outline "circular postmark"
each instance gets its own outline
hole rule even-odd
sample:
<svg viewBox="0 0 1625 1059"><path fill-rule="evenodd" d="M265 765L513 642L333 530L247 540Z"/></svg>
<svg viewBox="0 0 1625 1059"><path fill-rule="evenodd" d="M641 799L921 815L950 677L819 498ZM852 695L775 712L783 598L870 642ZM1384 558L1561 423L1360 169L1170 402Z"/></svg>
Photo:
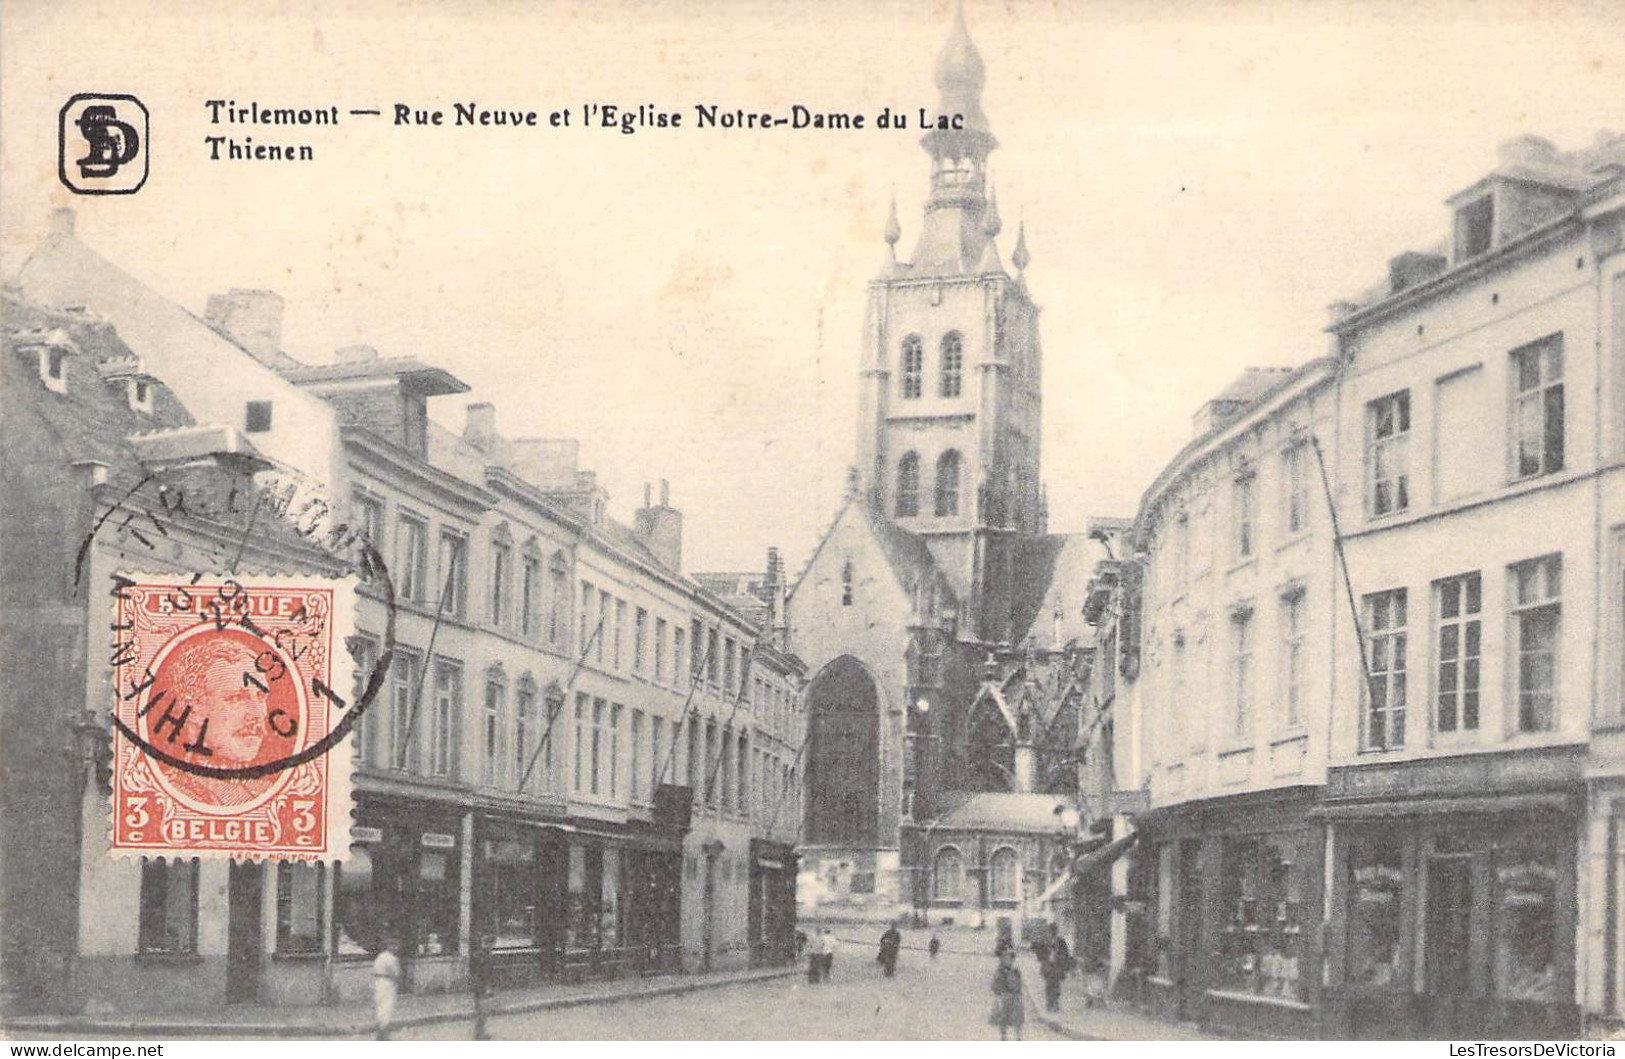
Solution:
<svg viewBox="0 0 1625 1059"><path fill-rule="evenodd" d="M395 649L396 599L385 561L365 531L333 518L333 507L307 482L286 477L267 484L243 474L209 488L187 490L152 473L125 491L98 517L75 555L74 584L90 580L99 535L114 534L121 552L181 555L184 542L215 541L203 551L214 573L199 569L156 590L144 580L115 571L110 576L117 609L111 658L116 693L111 725L150 762L153 785L193 812L241 812L274 799L292 773L326 754L351 733L381 692ZM357 572L385 609L382 642L370 670L358 679L353 702L332 683L331 655L348 648L332 624L336 609L317 590L301 597L300 586L331 577L310 578L308 567ZM261 550L280 557L288 587L264 585L266 578L234 577L241 560ZM158 622L169 622L168 637L157 651L143 651L137 638ZM229 547L218 547L222 527L231 530ZM326 654L327 667L312 665Z"/></svg>

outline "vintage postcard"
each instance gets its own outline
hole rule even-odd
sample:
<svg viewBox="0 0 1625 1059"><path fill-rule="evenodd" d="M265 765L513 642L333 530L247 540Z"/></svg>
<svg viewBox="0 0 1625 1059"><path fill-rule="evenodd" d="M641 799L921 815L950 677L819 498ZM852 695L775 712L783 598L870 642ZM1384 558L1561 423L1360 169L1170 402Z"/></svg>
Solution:
<svg viewBox="0 0 1625 1059"><path fill-rule="evenodd" d="M1613 1056L1625 1033L1625 8L1586 0L1096 0L606 0L298 0L282 3L0 1L0 1035L41 1042L686 1040L1166 1042L1193 1051L1235 1040L1395 1040L1414 1053L1491 1054L1489 1042L1544 1042L1521 1055Z"/></svg>

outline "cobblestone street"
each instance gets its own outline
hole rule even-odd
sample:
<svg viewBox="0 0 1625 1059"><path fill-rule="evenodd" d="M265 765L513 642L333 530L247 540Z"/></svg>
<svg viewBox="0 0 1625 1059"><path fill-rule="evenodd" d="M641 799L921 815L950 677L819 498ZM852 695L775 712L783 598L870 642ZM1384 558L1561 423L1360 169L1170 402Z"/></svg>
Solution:
<svg viewBox="0 0 1625 1059"><path fill-rule="evenodd" d="M915 1040L987 1040L998 1036L987 1020L992 1001L989 985L995 964L990 956L943 952L934 963L923 951L904 949L895 978L884 979L871 945L843 942L831 982L813 987L803 975L736 987L568 1009L499 1016L489 1023L492 1036L499 1039L586 1039L609 1040L692 1039ZM1042 1004L1042 984L1030 956L1020 962L1029 993L1027 1039L1059 1040L1032 1017L1033 998ZM449 1023L402 1031L398 1040L467 1039L469 1024Z"/></svg>

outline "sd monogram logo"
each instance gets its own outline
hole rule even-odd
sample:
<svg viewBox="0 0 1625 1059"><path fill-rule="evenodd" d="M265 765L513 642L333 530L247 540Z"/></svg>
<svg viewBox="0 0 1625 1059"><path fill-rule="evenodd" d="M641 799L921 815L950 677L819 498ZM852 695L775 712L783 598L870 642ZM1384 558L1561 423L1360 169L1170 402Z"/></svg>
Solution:
<svg viewBox="0 0 1625 1059"><path fill-rule="evenodd" d="M149 114L144 105L132 95L84 93L72 96L59 114L59 178L63 184L78 195L131 194L142 188L148 176Z"/></svg>

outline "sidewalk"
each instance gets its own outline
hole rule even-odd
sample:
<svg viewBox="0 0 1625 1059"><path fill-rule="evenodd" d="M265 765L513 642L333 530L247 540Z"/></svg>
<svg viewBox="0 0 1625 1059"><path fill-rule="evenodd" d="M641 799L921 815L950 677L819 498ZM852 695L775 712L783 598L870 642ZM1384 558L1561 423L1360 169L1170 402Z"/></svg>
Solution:
<svg viewBox="0 0 1625 1059"><path fill-rule="evenodd" d="M1062 1012L1050 1013L1043 1010L1041 998L1038 1005L1028 1003L1028 1017L1056 1033L1073 1040L1090 1041L1209 1041L1222 1039L1202 1032L1195 1024L1170 1022L1143 1016L1123 1006L1085 1008L1076 996L1063 999Z"/></svg>
<svg viewBox="0 0 1625 1059"><path fill-rule="evenodd" d="M371 1004L350 1004L341 1006L229 1007L197 1012L155 1013L142 1019L125 1015L97 1016L31 1016L8 1019L0 1028L9 1037L25 1034L43 1036L105 1035L135 1037L308 1038L369 1037L375 1032ZM529 988L500 991L486 1000L486 1016L532 1012L691 992L786 977L799 972L792 966L688 975L669 975L567 985L550 983ZM473 1019L473 1000L468 992L401 996L397 1006L395 1029Z"/></svg>

